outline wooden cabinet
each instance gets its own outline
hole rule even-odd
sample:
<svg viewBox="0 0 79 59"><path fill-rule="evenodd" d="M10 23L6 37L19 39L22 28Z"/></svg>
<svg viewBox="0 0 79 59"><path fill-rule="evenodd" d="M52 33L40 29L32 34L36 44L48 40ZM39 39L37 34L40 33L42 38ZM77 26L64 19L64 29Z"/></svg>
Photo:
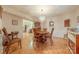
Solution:
<svg viewBox="0 0 79 59"><path fill-rule="evenodd" d="M68 34L68 44L71 50L71 52L75 54L76 52L76 35L73 33L69 31Z"/></svg>
<svg viewBox="0 0 79 59"><path fill-rule="evenodd" d="M79 54L79 33L77 32L78 33L70 31L68 33L68 37L69 39L68 44L71 49L73 53L78 54Z"/></svg>
<svg viewBox="0 0 79 59"><path fill-rule="evenodd" d="M79 34L77 35L76 36L76 53L79 54Z"/></svg>

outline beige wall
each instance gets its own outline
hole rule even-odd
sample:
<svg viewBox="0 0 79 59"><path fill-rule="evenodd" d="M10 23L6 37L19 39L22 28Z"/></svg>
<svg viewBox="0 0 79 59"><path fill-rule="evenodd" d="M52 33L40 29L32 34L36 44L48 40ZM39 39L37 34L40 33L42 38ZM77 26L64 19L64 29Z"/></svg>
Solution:
<svg viewBox="0 0 79 59"><path fill-rule="evenodd" d="M23 36L23 26L22 28L23 24L22 25L23 21L22 18L9 13L5 12L3 12L2 19L2 26L6 28L9 33L13 31L18 31L19 33L19 37L22 38ZM18 20L18 25L12 25L12 21L13 19L16 20Z"/></svg>
<svg viewBox="0 0 79 59"><path fill-rule="evenodd" d="M48 17L45 21L43 25L43 27L48 28L48 31L51 32L51 27L49 27L49 21L52 21L50 20L54 21L54 30L55 28L53 35L57 37L64 37L64 35L67 31L67 29L68 28L64 27L64 20L69 19L70 19L70 23L71 27L76 27L77 23L77 16L79 16L79 9L75 10L71 12L67 13L64 13L64 14L52 17Z"/></svg>

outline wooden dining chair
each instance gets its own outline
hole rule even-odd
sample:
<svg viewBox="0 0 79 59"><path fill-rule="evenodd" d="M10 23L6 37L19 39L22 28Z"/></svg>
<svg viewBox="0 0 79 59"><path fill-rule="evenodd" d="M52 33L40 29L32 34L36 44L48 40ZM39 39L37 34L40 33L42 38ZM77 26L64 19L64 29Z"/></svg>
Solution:
<svg viewBox="0 0 79 59"><path fill-rule="evenodd" d="M3 33L3 53L4 53L8 54L9 52L9 50L11 46L12 45L16 43L18 43L18 45L21 49L22 48L21 43L21 39L17 37L18 38L12 38L13 35L12 34L8 34L8 33L5 27L2 29Z"/></svg>
<svg viewBox="0 0 79 59"><path fill-rule="evenodd" d="M47 33L46 36L46 38L49 38L51 46L53 45L53 41L52 37L54 29L55 28L52 28L51 33Z"/></svg>
<svg viewBox="0 0 79 59"><path fill-rule="evenodd" d="M51 38L52 40L52 36L53 34L54 28L52 28L51 33Z"/></svg>
<svg viewBox="0 0 79 59"><path fill-rule="evenodd" d="M52 28L50 35L50 39L51 45L53 45L53 41L52 37L54 30L54 28Z"/></svg>

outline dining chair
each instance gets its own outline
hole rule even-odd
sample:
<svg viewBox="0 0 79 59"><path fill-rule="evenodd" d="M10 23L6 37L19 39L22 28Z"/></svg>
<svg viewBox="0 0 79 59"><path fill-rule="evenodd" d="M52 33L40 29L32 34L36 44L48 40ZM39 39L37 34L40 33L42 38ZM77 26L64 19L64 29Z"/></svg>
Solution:
<svg viewBox="0 0 79 59"><path fill-rule="evenodd" d="M8 54L9 52L10 47L14 44L17 43L18 43L18 47L22 48L21 41L21 39L17 37L18 38L12 38L13 35L12 34L8 34L8 33L5 27L2 29L3 33L3 53L4 53Z"/></svg>
<svg viewBox="0 0 79 59"><path fill-rule="evenodd" d="M52 28L51 33L51 39L53 34L54 29L55 28Z"/></svg>
<svg viewBox="0 0 79 59"><path fill-rule="evenodd" d="M53 45L53 41L52 37L54 30L54 28L52 28L50 35L50 39L51 45Z"/></svg>

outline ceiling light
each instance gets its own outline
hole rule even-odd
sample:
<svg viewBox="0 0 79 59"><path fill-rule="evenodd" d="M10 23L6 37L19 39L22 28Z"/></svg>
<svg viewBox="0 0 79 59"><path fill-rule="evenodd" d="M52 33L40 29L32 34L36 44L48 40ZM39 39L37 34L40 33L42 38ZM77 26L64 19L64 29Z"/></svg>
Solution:
<svg viewBox="0 0 79 59"><path fill-rule="evenodd" d="M38 18L43 22L46 18L46 17L42 15Z"/></svg>

